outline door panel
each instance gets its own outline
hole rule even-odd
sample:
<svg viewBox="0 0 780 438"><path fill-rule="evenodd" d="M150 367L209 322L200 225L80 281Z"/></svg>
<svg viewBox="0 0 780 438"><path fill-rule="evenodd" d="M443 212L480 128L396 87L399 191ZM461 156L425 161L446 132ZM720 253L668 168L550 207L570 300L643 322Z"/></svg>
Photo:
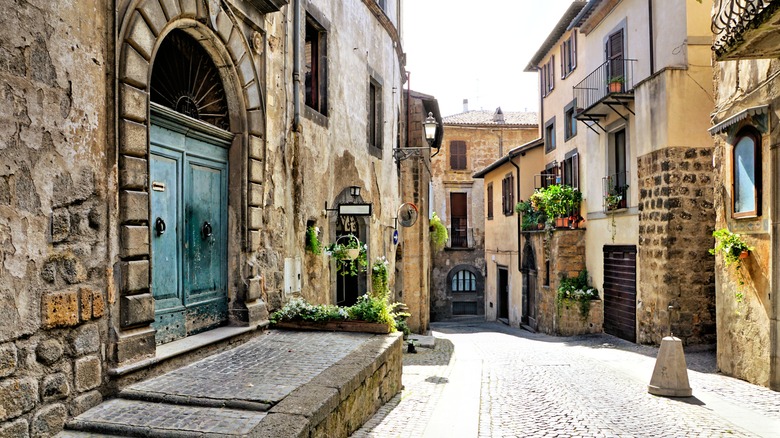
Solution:
<svg viewBox="0 0 780 438"><path fill-rule="evenodd" d="M217 145L188 137L183 134L153 125L151 131L152 154L150 158L151 194L152 258L152 286L156 312L154 326L157 330L156 340L159 345L224 323L227 319L226 275L227 263L227 150ZM158 216L165 225L164 233L156 231L162 227L156 225Z"/></svg>
<svg viewBox="0 0 780 438"><path fill-rule="evenodd" d="M608 246L604 245L604 332L611 334L632 342L636 342L636 246Z"/></svg>

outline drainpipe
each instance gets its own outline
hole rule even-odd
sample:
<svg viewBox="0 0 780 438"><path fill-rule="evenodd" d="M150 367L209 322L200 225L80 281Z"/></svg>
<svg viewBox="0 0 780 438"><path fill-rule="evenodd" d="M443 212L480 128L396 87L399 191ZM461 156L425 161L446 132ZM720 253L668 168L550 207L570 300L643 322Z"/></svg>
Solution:
<svg viewBox="0 0 780 438"><path fill-rule="evenodd" d="M300 84L301 80L300 75L300 42L301 20L301 9L300 0L293 0L294 4L293 23L293 95L294 109L293 132L299 132L300 122Z"/></svg>
<svg viewBox="0 0 780 438"><path fill-rule="evenodd" d="M653 0L648 0L649 29L649 34L650 70L650 75L653 75L655 71L654 46L654 34L653 25L654 21L653 16Z"/></svg>
<svg viewBox="0 0 780 438"><path fill-rule="evenodd" d="M517 234L518 256L518 272L521 272L522 263L521 256L522 251L521 248L521 233L522 229L521 220L521 215L517 212ZM520 198L520 169L518 165L513 161L513 158L510 153L509 162L514 166L516 170L517 192L517 200L521 199Z"/></svg>

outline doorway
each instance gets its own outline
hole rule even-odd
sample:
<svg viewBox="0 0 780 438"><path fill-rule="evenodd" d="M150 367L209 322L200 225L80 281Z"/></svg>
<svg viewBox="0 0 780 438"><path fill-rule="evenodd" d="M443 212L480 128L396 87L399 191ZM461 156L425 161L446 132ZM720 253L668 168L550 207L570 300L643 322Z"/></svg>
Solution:
<svg viewBox="0 0 780 438"><path fill-rule="evenodd" d="M508 269L505 267L497 267L497 291L498 311L497 318L508 324L509 308L509 280Z"/></svg>
<svg viewBox="0 0 780 438"><path fill-rule="evenodd" d="M523 252L522 269L523 276L522 285L523 300L522 323L526 324L530 327L535 330L537 326L536 309L535 301L537 288L537 270L533 248L530 244L526 244Z"/></svg>
<svg viewBox="0 0 780 438"><path fill-rule="evenodd" d="M636 342L636 255L637 251L635 246L605 245L603 249L604 255L604 332L632 342Z"/></svg>
<svg viewBox="0 0 780 438"><path fill-rule="evenodd" d="M344 275L343 271L339 271L336 276L336 304L340 306L350 306L355 304L360 293L360 283L359 278L360 274L356 275ZM348 216L344 215L337 218L336 225L336 240L344 236L353 235L362 242L365 239L361 239L359 222L355 216ZM339 260L334 263L341 263ZM346 238L341 241L344 242Z"/></svg>

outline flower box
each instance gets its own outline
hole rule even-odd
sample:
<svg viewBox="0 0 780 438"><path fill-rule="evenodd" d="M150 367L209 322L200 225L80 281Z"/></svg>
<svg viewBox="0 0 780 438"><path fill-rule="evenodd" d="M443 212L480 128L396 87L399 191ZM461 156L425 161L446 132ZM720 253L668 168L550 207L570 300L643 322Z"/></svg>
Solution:
<svg viewBox="0 0 780 438"><path fill-rule="evenodd" d="M386 334L390 332L389 326L386 324L361 321L352 321L346 320L344 321L329 321L325 322L303 321L281 321L272 325L272 327L281 329L302 330L329 331L356 332L360 332L380 334Z"/></svg>

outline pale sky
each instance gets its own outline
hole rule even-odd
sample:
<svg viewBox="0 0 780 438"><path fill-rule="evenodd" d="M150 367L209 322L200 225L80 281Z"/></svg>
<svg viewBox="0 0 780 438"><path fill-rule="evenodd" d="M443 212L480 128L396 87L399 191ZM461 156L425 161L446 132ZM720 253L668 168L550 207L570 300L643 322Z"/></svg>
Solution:
<svg viewBox="0 0 780 438"><path fill-rule="evenodd" d="M462 99L469 99L469 110L494 110L499 106L505 111L539 111L538 75L523 72L528 63L570 4L572 0L406 0L404 4L403 31L404 50L407 54L407 69L411 74L411 89L437 98L442 116L463 112Z"/></svg>

